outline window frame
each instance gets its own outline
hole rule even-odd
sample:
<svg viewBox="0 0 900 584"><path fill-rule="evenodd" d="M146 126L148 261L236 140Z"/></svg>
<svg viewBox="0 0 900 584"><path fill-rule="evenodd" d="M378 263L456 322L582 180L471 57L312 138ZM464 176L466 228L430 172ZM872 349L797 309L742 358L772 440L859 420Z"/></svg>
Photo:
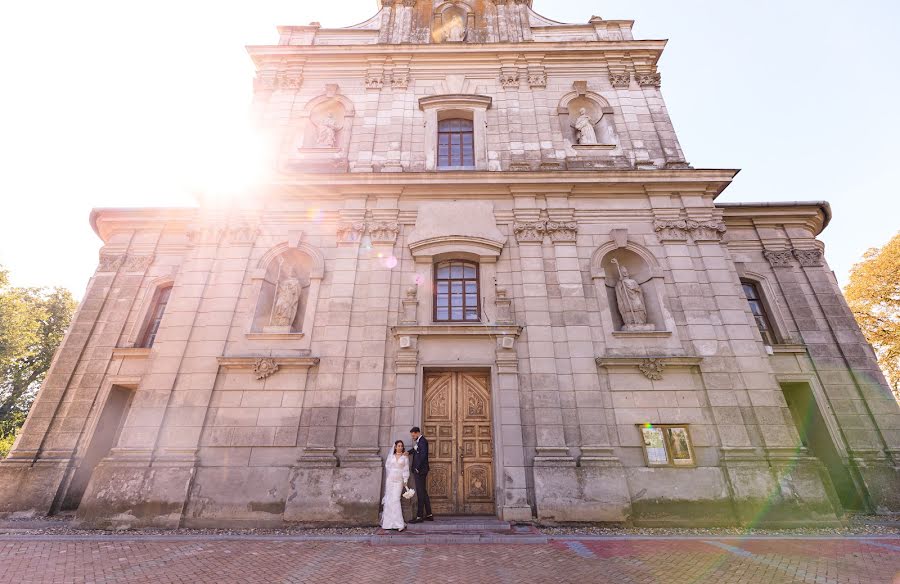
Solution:
<svg viewBox="0 0 900 584"><path fill-rule="evenodd" d="M780 340L777 330L773 324L772 312L764 294L760 283L743 277L740 281L742 294L749 307L756 328L759 332L763 342L767 346L772 347L778 345ZM756 298L752 299L748 297L745 288L748 285L755 293ZM759 305L762 314L758 316L754 313L753 306L754 301ZM760 317L767 329L765 332L760 327Z"/></svg>
<svg viewBox="0 0 900 584"><path fill-rule="evenodd" d="M437 137L436 170L472 170L476 169L475 158L475 126L474 119L457 116L437 120ZM452 122L464 122L468 129L458 130L442 130L442 126ZM441 165L442 157L441 153L442 139L444 135L448 136L447 145L447 165ZM463 164L454 164L453 143L453 136L459 136L459 154L458 161ZM464 164L467 153L472 164ZM467 147L464 139L468 135L470 139Z"/></svg>
<svg viewBox="0 0 900 584"><path fill-rule="evenodd" d="M432 285L433 289L432 298L432 322L446 324L474 324L482 322L481 303L481 292L480 263L465 259L457 258L453 259L446 259L433 263L433 270ZM475 276L474 280L476 289L475 293L476 303L475 307L476 319L466 319L466 309L470 307L464 302L467 295L465 291L465 283L473 280L464 276L460 278L439 279L438 272L441 265L449 263L451 271L453 263L458 263L464 266L472 266L475 270ZM452 319L452 313L453 305L451 304L452 292L452 282L463 282L463 305L462 303L463 319ZM439 281L448 283L447 303L448 319L438 319Z"/></svg>
<svg viewBox="0 0 900 584"><path fill-rule="evenodd" d="M649 429L647 424L635 424L636 430L637 429L646 466L652 468L693 468L697 467L697 460L689 424L650 424L650 429L661 429L667 460L666 464L651 462L647 450L648 446L644 437L643 429ZM690 459L688 463L676 463L672 455L671 439L668 431L672 429L683 429L687 437L687 443Z"/></svg>
<svg viewBox="0 0 900 584"><path fill-rule="evenodd" d="M154 293L153 300L146 317L143 329L139 337L136 347L148 349L152 348L158 336L160 326L169 304L174 286L172 284L158 287ZM160 306L162 309L160 313Z"/></svg>

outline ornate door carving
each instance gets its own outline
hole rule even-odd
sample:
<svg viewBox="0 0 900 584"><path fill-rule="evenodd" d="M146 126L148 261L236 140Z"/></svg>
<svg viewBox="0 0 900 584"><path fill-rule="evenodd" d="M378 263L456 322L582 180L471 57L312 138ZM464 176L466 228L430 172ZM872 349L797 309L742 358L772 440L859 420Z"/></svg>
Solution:
<svg viewBox="0 0 900 584"><path fill-rule="evenodd" d="M435 372L426 374L425 380L423 429L431 445L429 483L429 491L434 512L442 514L494 514L493 455L489 372Z"/></svg>

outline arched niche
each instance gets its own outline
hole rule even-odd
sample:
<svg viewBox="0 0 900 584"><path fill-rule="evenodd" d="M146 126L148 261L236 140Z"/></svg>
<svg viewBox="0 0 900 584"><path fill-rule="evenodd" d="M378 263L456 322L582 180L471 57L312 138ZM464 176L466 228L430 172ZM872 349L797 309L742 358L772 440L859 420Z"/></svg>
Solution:
<svg viewBox="0 0 900 584"><path fill-rule="evenodd" d="M253 276L257 283L255 307L249 333L256 337L287 338L304 337L305 345L309 345L309 335L304 334L312 328L321 281L324 275L324 259L320 251L304 243L290 244L285 242L269 250L261 259Z"/></svg>
<svg viewBox="0 0 900 584"><path fill-rule="evenodd" d="M643 334L671 332L674 327L671 316L666 308L664 300L664 281L663 272L655 258L646 249L631 242L620 244L611 242L595 251L591 264L597 294L606 326L621 334ZM625 318L623 306L631 306L636 311L641 301L626 293L621 296L623 280L629 280L640 289L644 311L646 315L645 322L636 324L633 319Z"/></svg>
<svg viewBox="0 0 900 584"><path fill-rule="evenodd" d="M593 146L589 144L579 144L578 137L578 131L575 126L581 116L582 109L590 119L596 138L596 146L619 147L620 143L614 119L613 109L603 97L593 92L583 91L574 91L562 97L557 110L560 121L562 134L572 146Z"/></svg>
<svg viewBox="0 0 900 584"><path fill-rule="evenodd" d="M296 140L296 146L301 150L316 152L324 152L331 155L338 154L346 155L349 149L353 123L355 116L355 108L352 101L344 96L339 94L337 85L329 84L326 88L325 94L312 99L305 106L300 114L303 122L300 126Z"/></svg>
<svg viewBox="0 0 900 584"><path fill-rule="evenodd" d="M436 7L433 14L432 35L433 42L441 43L466 42L475 31L475 12L466 3L459 1L448 1L440 4Z"/></svg>

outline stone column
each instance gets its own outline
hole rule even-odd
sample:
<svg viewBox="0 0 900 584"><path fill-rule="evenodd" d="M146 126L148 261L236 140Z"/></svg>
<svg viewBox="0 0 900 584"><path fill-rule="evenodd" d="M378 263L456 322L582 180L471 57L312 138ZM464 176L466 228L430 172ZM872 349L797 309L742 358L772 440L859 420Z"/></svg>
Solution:
<svg viewBox="0 0 900 584"><path fill-rule="evenodd" d="M566 444L553 332L544 262L543 244L546 232L546 220L541 219L538 208L521 206L528 201L517 201L514 229L518 245L522 290L522 311L528 326L523 336L527 357L520 360L520 383L530 399L529 405L534 416L535 452L533 463L535 498L538 517L545 520L565 520L565 500L556 498L571 489L575 464Z"/></svg>

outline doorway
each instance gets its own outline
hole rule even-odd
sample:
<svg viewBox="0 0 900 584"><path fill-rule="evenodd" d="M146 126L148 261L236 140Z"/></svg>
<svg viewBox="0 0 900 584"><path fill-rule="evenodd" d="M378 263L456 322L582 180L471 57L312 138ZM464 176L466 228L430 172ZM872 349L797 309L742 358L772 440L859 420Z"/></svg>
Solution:
<svg viewBox="0 0 900 584"><path fill-rule="evenodd" d="M99 462L106 457L118 440L134 392L128 388L114 385L110 390L108 397L101 413L89 445L79 466L75 472L61 506L61 511L68 511L77 509L86 490L93 472Z"/></svg>
<svg viewBox="0 0 900 584"><path fill-rule="evenodd" d="M465 515L495 515L492 420L490 373L486 371L440 371L424 373L424 404L423 430L430 443L428 489L434 512L438 514Z"/></svg>
<svg viewBox="0 0 900 584"><path fill-rule="evenodd" d="M848 468L841 457L818 405L811 387L805 382L781 383L784 396L801 440L801 444L807 448L810 454L818 458L826 467L844 510L863 510L864 503Z"/></svg>

